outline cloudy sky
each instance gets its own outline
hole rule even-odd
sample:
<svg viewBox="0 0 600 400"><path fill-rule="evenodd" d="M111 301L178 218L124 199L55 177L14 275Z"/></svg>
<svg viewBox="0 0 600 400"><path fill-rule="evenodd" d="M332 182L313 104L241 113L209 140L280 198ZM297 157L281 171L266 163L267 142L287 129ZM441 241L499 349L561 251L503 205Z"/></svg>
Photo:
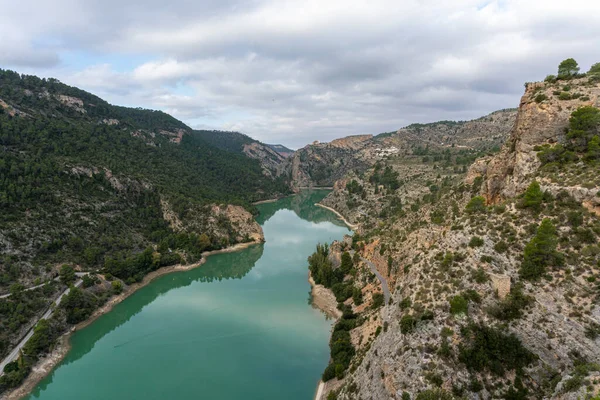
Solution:
<svg viewBox="0 0 600 400"><path fill-rule="evenodd" d="M585 72L593 62L600 62L600 0L509 0L503 1L459 0L445 1L423 0L119 0L0 0L0 67L57 79L92 92L115 104L162 109L196 128L239 130L265 142L283 144L296 148L314 140L327 141L340 136L391 131L413 122L475 118L500 108L517 106L525 81L539 80L554 72L561 59L574 56Z"/></svg>

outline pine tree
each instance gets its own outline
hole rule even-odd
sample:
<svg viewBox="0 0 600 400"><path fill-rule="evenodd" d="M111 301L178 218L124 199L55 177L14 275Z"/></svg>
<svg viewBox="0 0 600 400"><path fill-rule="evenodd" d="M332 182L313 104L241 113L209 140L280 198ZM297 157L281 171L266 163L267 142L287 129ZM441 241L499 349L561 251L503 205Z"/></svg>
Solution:
<svg viewBox="0 0 600 400"><path fill-rule="evenodd" d="M556 251L557 243L557 232L555 227L550 219L545 218L540 225L535 236L526 246L524 250L524 259L519 272L522 278L530 280L538 280L545 272L547 267L553 264L560 264L561 260L560 254Z"/></svg>
<svg viewBox="0 0 600 400"><path fill-rule="evenodd" d="M539 213L543 199L543 193L538 182L535 179L529 186L524 195L523 201L522 203L523 207L530 208Z"/></svg>

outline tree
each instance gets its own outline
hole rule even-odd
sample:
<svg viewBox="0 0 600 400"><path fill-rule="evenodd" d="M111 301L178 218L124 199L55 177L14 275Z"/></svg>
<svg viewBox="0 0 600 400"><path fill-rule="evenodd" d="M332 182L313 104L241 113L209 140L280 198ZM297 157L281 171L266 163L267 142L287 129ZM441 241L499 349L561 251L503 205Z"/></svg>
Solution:
<svg viewBox="0 0 600 400"><path fill-rule="evenodd" d="M60 279L64 284L69 285L73 283L76 279L75 271L72 266L67 265L63 265L60 270L59 273Z"/></svg>
<svg viewBox="0 0 600 400"><path fill-rule="evenodd" d="M349 273L353 266L353 263L352 258L348 252L344 252L341 257L341 263L340 268L341 270L345 275Z"/></svg>
<svg viewBox="0 0 600 400"><path fill-rule="evenodd" d="M524 208L530 208L537 212L541 211L540 210L543 199L543 193L538 182L535 179L529 186L525 192L522 204Z"/></svg>
<svg viewBox="0 0 600 400"><path fill-rule="evenodd" d="M550 219L545 218L540 225L534 238L525 246L524 253L524 258L519 273L523 279L533 280L537 280L544 274L547 267L552 264L559 264L563 261L561 255L556 251L557 243L557 234L555 226Z"/></svg>
<svg viewBox="0 0 600 400"><path fill-rule="evenodd" d="M558 71L558 77L561 79L569 79L578 73L580 69L577 62L573 58L569 58L564 60L559 64Z"/></svg>
<svg viewBox="0 0 600 400"><path fill-rule="evenodd" d="M587 106L579 108L571 114L569 121L569 130L566 137L571 140L570 145L575 151L583 152L588 150L588 143L599 133L600 123L600 109L592 106Z"/></svg>
<svg viewBox="0 0 600 400"><path fill-rule="evenodd" d="M600 62L598 63L593 64L588 72L588 74L593 75L600 75Z"/></svg>
<svg viewBox="0 0 600 400"><path fill-rule="evenodd" d="M111 287L114 294L120 294L123 290L123 285L121 281L116 280L112 282L111 283Z"/></svg>

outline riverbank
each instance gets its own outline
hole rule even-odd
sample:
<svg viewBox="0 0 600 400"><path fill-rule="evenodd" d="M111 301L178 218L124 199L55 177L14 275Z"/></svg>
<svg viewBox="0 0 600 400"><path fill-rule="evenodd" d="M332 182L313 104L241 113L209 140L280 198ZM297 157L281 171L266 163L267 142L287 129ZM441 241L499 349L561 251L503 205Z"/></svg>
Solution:
<svg viewBox="0 0 600 400"><path fill-rule="evenodd" d="M254 242L241 243L218 250L203 252L202 258L199 262L187 265L181 264L165 267L147 274L141 282L130 285L120 294L112 298L100 308L94 311L89 318L73 327L70 330L59 337L52 351L46 356L38 361L32 368L30 373L20 386L5 393L2 398L8 400L16 400L21 399L30 393L42 379L43 379L61 362L70 350L70 335L74 332L88 326L101 316L109 312L118 304L137 291L150 283L155 279L161 276L176 272L183 272L191 270L200 266L205 263L207 258L212 255L239 251L254 245L262 243L262 241L252 241Z"/></svg>
<svg viewBox="0 0 600 400"><path fill-rule="evenodd" d="M342 312L337 308L337 301L333 292L329 289L320 284L316 284L309 270L308 276L308 280L311 286L311 291L312 305L330 317L334 318L336 320L342 316Z"/></svg>
<svg viewBox="0 0 600 400"><path fill-rule="evenodd" d="M316 284L309 270L308 276L308 280L311 286L311 291L312 305L317 308L330 317L334 318L336 320L342 316L342 312L337 307L337 301L332 291L322 285ZM327 384L321 380L319 380L314 398L314 400L321 400Z"/></svg>
<svg viewBox="0 0 600 400"><path fill-rule="evenodd" d="M332 208L319 203L315 203L316 206L326 209L332 212L337 215L339 219L343 221L351 230L356 231L359 227L359 225L350 223L343 215L336 210Z"/></svg>

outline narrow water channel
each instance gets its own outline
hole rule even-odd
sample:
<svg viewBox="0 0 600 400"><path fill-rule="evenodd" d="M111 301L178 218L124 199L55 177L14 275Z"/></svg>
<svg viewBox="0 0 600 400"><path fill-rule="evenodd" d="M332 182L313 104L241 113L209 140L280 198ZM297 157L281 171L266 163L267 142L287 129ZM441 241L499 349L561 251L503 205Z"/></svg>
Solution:
<svg viewBox="0 0 600 400"><path fill-rule="evenodd" d="M316 244L341 238L350 231L331 212L313 205L327 194L323 191L305 191L296 196L258 206L261 213L258 219L264 230L266 242L238 252L211 256L204 265L191 271L164 275L131 296L92 324L71 337L72 349L62 363L36 387L28 399L60 400L73 399L129 400L134 399L194 399L227 400L312 399L317 382L328 361L328 344L331 322L319 311L310 306L306 259L314 250Z"/></svg>

